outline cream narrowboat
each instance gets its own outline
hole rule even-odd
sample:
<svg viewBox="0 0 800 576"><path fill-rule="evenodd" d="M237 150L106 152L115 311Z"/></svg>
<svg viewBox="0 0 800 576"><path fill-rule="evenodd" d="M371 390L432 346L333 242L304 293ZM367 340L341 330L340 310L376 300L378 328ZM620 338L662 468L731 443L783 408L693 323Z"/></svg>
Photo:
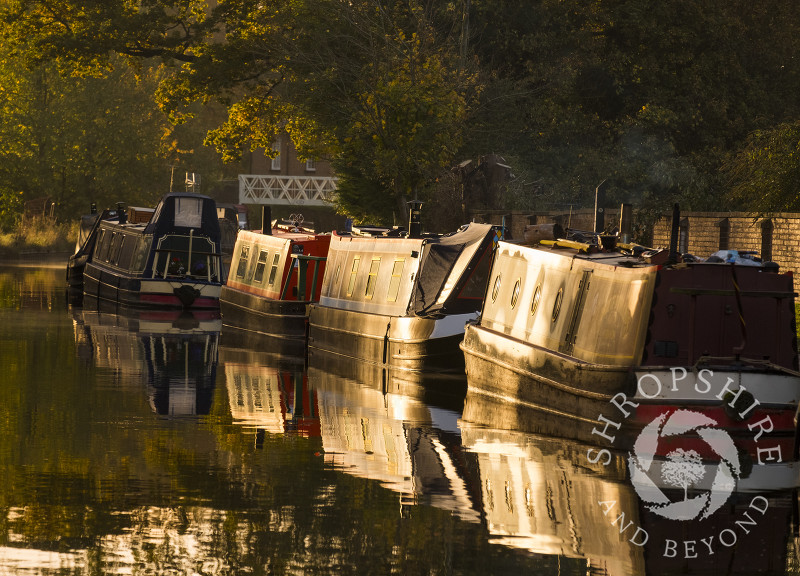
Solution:
<svg viewBox="0 0 800 576"><path fill-rule="evenodd" d="M482 301L495 233L491 225L473 223L450 235L423 238L333 234L319 302L311 305L309 316L309 354L328 354L343 359L356 359L399 370L423 372L447 372L463 374L463 357L458 350L466 322L476 317Z"/></svg>

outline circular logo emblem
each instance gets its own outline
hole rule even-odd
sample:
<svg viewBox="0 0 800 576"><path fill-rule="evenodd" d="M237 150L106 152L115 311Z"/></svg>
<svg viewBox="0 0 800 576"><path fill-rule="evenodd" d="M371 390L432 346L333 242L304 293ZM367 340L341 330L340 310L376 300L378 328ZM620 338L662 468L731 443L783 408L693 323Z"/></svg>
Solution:
<svg viewBox="0 0 800 576"><path fill-rule="evenodd" d="M689 410L677 410L671 413L664 413L644 427L633 446L633 452L629 454L628 462L632 482L637 493L648 509L659 515L672 520L706 519L724 504L734 490L740 474L740 462L737 448L728 433L718 427L716 421L701 413ZM681 447L670 449L670 445L685 437L698 438L696 446L706 454L706 461L695 449ZM682 490L683 500L665 495L664 489Z"/></svg>

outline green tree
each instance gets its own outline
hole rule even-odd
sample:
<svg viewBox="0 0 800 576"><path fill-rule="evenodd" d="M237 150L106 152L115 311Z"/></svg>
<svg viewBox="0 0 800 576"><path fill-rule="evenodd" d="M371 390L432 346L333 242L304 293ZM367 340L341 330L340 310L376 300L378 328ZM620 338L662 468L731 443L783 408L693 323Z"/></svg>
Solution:
<svg viewBox="0 0 800 576"><path fill-rule="evenodd" d="M771 129L756 131L750 135L742 149L732 155L723 166L724 174L728 177L730 186L728 195L731 203L761 215L772 212L800 211L800 121L792 123L782 124Z"/></svg>
<svg viewBox="0 0 800 576"><path fill-rule="evenodd" d="M206 45L204 57L186 68L162 92L165 104L174 107L176 94L186 99L222 97L231 101L227 122L209 135L209 141L233 160L246 145L268 148L277 135L284 130L290 134L301 156L331 159L339 179L339 208L358 218L388 222L406 210L405 201L416 196L423 199L437 173L451 165L460 147L470 102L478 90L476 76L460 66L458 37L453 31L456 12L438 11L415 1L387 6L369 0L342 4L338 1L283 3L279 9L251 12L234 23L229 11L226 17L226 42ZM220 65L232 59L249 63L247 69L221 72Z"/></svg>
<svg viewBox="0 0 800 576"><path fill-rule="evenodd" d="M0 153L3 159L2 186L7 194L17 194L24 200L48 196L58 205L60 215L70 216L87 209L90 200L102 205L118 201L150 203L163 190L168 171L158 157L153 143L158 141L166 127L149 95L151 88L135 79L132 69L120 68L105 78L89 77L84 78L62 75L54 66L43 64L30 71L14 66L11 59L0 70L4 89L0 94L0 133L3 144Z"/></svg>
<svg viewBox="0 0 800 576"><path fill-rule="evenodd" d="M0 159L0 195L3 199L0 225L9 229L22 211L23 201L48 196L56 203L58 217L69 218L87 210L91 201L103 207L122 201L128 204L150 206L168 190L171 166L176 166L178 170L210 172L219 161L201 146L204 134L192 130L192 122L180 127L172 126L154 103L153 94L164 70L148 66L134 67L116 65L101 75L82 76L69 72L66 66L42 63L28 69L20 57L0 48Z"/></svg>
<svg viewBox="0 0 800 576"><path fill-rule="evenodd" d="M315 0L225 0L212 4L199 0L176 4L165 0L64 2L56 6L42 0L6 0L0 7L5 44L31 62L69 62L84 71L110 70L114 53L138 62L157 57L175 70L161 79L158 101L174 123L201 119L204 104L218 100L227 112L206 139L232 162L246 146L269 149L276 135L288 130L302 156L331 159L339 175L341 207L358 217L389 220L412 194L425 201L436 178L454 162L493 152L505 156L518 177L506 201L520 207L543 207L543 203L588 203L598 182L608 181L609 202L622 200L649 207L679 202L689 209L719 208L727 182L719 172L723 161L750 133L796 122L800 114L800 22L795 5L781 0L766 0L757 6L738 0L722 3L705 0L666 0L655 5L643 0L586 3L575 0L540 0L524 3L507 0L464 0L452 3Z"/></svg>
<svg viewBox="0 0 800 576"><path fill-rule="evenodd" d="M144 2L66 2L55 7L41 1L9 2L1 15L11 40L30 36L28 56L36 62L47 59L68 60L89 70L109 69L111 52L135 59L158 57L177 66L173 76L164 78L159 91L160 102L175 124L193 118L197 102L221 101L228 109L227 117L207 138L229 161L236 160L245 146L269 148L277 134L288 130L302 156L332 159L340 169L340 199L344 209L386 221L412 195L425 196L425 185L454 159L461 142L469 99L475 92L475 75L465 71L461 42L461 11L450 6L434 7L418 0L388 5L369 0L344 3L333 0L264 1L256 4L243 0L227 0L209 8L203 1L177 5L151 0ZM372 201L364 206L359 194L374 186Z"/></svg>
<svg viewBox="0 0 800 576"><path fill-rule="evenodd" d="M514 171L537 193L530 201L589 201L596 182L608 179L610 199L633 201L638 204L681 202L682 206L697 208L722 208L720 192L726 183L718 176L722 159L752 131L774 125L799 114L797 94L800 64L792 55L798 52L796 6L771 0L754 8L739 1L722 4L708 1L669 0L656 4L635 0L588 4L572 1L544 0L522 6L510 1L474 1L471 22L478 39L474 46L483 63L494 68L501 88L489 87L484 94L505 97L514 107L486 117L502 119L495 130L481 132L493 136L495 150L514 150L521 164Z"/></svg>

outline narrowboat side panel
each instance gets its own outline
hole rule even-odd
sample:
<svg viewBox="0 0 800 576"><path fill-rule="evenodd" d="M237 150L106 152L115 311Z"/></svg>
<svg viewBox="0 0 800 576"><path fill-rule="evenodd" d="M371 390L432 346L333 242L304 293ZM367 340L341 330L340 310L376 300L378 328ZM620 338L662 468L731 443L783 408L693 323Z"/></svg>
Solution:
<svg viewBox="0 0 800 576"><path fill-rule="evenodd" d="M481 318L481 326L543 349L557 351L578 361L605 365L630 366L638 364L642 354L649 312L649 303L655 281L656 268L651 266L631 268L608 264L602 259L583 258L557 252L500 242L495 255Z"/></svg>
<svg viewBox="0 0 800 576"><path fill-rule="evenodd" d="M287 238L263 235L250 231L240 231L235 245L227 286L241 291L245 291L264 298L279 299L281 294L281 288L287 272L286 268L291 246L291 240Z"/></svg>
<svg viewBox="0 0 800 576"><path fill-rule="evenodd" d="M383 237L357 237L333 235L319 303L309 306L309 348L348 358L355 358L400 370L463 373L463 356L458 350L466 322L475 318L479 310L491 255L492 229L489 225L472 224L451 236L427 239Z"/></svg>
<svg viewBox="0 0 800 576"><path fill-rule="evenodd" d="M307 334L307 298L318 299L325 268L325 260L311 261L306 269L305 294L298 294L298 274L302 268L292 254L326 258L331 236L280 231L276 230L274 235L266 235L259 232L241 231L238 235L229 277L221 292L220 307L225 325L249 333L281 339L301 339L304 347Z"/></svg>
<svg viewBox="0 0 800 576"><path fill-rule="evenodd" d="M308 301L318 301L325 269L325 261L312 262L306 267L305 294L298 294L298 275L299 265L291 254L327 258L331 235L319 235L278 231L273 235L266 235L258 232L242 231L238 235L231 266L231 272L227 282L228 286L265 298ZM285 283L291 272L288 288Z"/></svg>
<svg viewBox="0 0 800 576"><path fill-rule="evenodd" d="M734 410L714 394L695 394L687 392L695 382L690 372L678 395L671 391L672 373L653 373L665 383L662 394L656 397L650 381L646 382L645 391L649 398L637 393L638 374L626 373L619 367L609 367L605 370L596 365L581 365L547 350L538 349L474 325L468 325L462 347L464 351L468 386L463 415L465 421L490 426L501 420L506 428L553 434L572 439L597 443L606 425L600 418L609 418L614 447L629 449L637 435L649 424L682 409L701 414L717 423L719 428L728 432L742 454L747 454L750 462L762 461L767 447L779 461L796 453L796 427L794 421L798 378L765 373L741 375L741 383L737 382L739 374L719 372L717 380L728 378L749 390L764 391L754 384L760 378L778 387L764 398L775 402L760 404L748 411L745 419L737 415L752 405L752 395L749 402L738 402ZM715 457L703 440L682 444L712 461ZM768 442L756 440L753 430L759 430L760 425L769 430ZM616 401L630 411L624 417L611 401L618 394Z"/></svg>
<svg viewBox="0 0 800 576"><path fill-rule="evenodd" d="M281 338L305 339L307 335L307 307L306 303L293 300L275 300L263 297L226 285L221 288L220 301L220 308L224 325L229 326L259 334Z"/></svg>
<svg viewBox="0 0 800 576"><path fill-rule="evenodd" d="M719 423L754 459L758 454L751 427L767 421L783 454L795 453L795 416L800 399L800 378L796 370L797 358L793 343L794 313L791 276L775 274L762 268L705 263L659 268L642 264L624 264L620 254L579 255L571 252L516 246L501 242L494 262L481 320L468 325L462 342L470 396L491 399L493 414L518 415L525 425L562 419L573 422L575 432L591 435L601 415L617 414L623 430L640 430L644 424L678 408L699 412ZM631 413L622 415L617 408L623 401Z"/></svg>
<svg viewBox="0 0 800 576"><path fill-rule="evenodd" d="M469 387L481 393L511 401L550 409L579 417L596 419L597 415L616 393L622 392L631 397L635 390L634 374L629 367L587 363L474 324L467 324L461 348L464 352Z"/></svg>
<svg viewBox="0 0 800 576"><path fill-rule="evenodd" d="M468 314L457 319L449 318L392 317L347 310L343 310L311 304L309 316L309 347L319 352L401 370L431 372L464 373L463 355L458 352L458 344L463 337L463 326Z"/></svg>
<svg viewBox="0 0 800 576"><path fill-rule="evenodd" d="M333 234L331 241L327 265L320 297L320 306L390 316L401 316L406 314L410 305L425 243L422 239L406 239L340 236Z"/></svg>
<svg viewBox="0 0 800 576"><path fill-rule="evenodd" d="M310 348L345 358L355 358L380 364L384 363L384 350L390 318L385 316L366 314L361 312L327 307L312 303L309 308L309 335L308 344Z"/></svg>
<svg viewBox="0 0 800 576"><path fill-rule="evenodd" d="M464 327L467 322L475 319L477 313L469 313L432 318L408 317L392 317L388 328L386 346L387 364L408 370L422 369L437 372L450 372L463 374L464 368L463 354L459 351L458 347L464 336Z"/></svg>

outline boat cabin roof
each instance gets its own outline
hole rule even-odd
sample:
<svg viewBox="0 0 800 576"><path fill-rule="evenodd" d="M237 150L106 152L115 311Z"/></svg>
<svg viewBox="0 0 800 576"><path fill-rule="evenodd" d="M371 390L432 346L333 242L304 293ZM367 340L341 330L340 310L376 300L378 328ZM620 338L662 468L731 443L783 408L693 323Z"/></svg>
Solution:
<svg viewBox="0 0 800 576"><path fill-rule="evenodd" d="M519 242L507 240L502 244L523 246L575 259L613 267L637 268L657 266L666 263L668 255L666 250L645 248L635 244L622 244L609 249L604 249L600 246L571 240L559 239L555 240L543 240L538 243L532 243L523 241Z"/></svg>
<svg viewBox="0 0 800 576"><path fill-rule="evenodd" d="M156 207L155 211L145 228L145 233L160 236L168 233L175 232L188 234L190 230L198 230L215 241L219 241L221 234L215 201L209 197L191 193L169 193L164 196Z"/></svg>
<svg viewBox="0 0 800 576"><path fill-rule="evenodd" d="M296 242L311 241L326 234L317 234L312 231L299 230L295 231L276 227L272 229L271 236L282 239L288 239ZM255 231L255 233L263 236L263 231Z"/></svg>

